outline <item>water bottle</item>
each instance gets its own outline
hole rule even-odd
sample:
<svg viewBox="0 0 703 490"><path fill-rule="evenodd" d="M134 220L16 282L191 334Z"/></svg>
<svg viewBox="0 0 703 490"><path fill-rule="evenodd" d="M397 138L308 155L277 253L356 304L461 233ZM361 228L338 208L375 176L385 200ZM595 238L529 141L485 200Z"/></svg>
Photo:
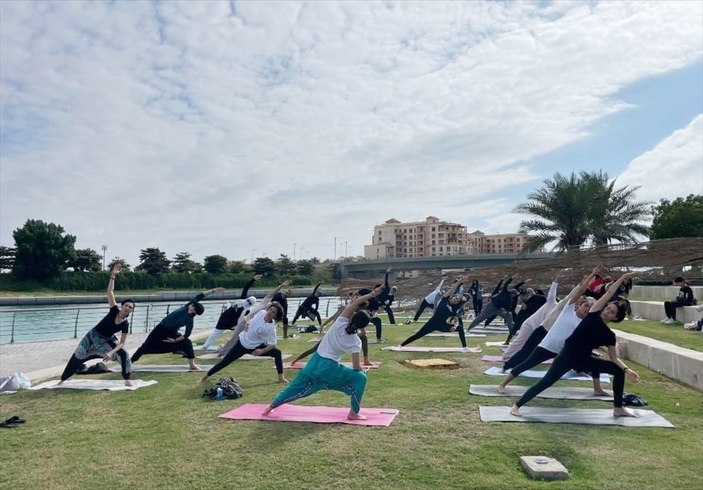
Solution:
<svg viewBox="0 0 703 490"><path fill-rule="evenodd" d="M223 389L220 387L218 387L216 391L216 399L221 401L224 400L224 396Z"/></svg>

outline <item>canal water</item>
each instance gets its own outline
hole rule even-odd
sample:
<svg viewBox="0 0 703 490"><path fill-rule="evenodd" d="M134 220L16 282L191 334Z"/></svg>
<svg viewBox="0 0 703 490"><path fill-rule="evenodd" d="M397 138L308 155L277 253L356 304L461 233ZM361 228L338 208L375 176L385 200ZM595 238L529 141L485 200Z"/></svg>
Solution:
<svg viewBox="0 0 703 490"><path fill-rule="evenodd" d="M30 306L0 307L0 343L52 340L61 340L73 338L80 338L106 315L109 309L108 305L84 304L61 306ZM130 330L135 333L150 331L157 323L171 311L182 306L184 302L153 302L149 303L138 303L130 319ZM202 301L205 308L203 315L195 317L195 329L213 329L222 311L230 305L228 301ZM323 318L330 316L336 312L341 303L339 297L323 296L320 300L319 311ZM288 298L288 318L292 321L299 304L306 298ZM308 324L308 319L298 320L298 324Z"/></svg>

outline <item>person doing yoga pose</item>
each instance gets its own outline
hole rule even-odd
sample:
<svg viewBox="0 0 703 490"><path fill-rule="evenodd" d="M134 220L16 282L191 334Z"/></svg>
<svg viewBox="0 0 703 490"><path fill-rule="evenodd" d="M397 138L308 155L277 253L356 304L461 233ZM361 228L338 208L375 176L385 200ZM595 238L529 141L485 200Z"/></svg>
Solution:
<svg viewBox="0 0 703 490"><path fill-rule="evenodd" d="M203 346L203 349L208 350L212 347L214 343L225 331L235 329L241 316L247 314L251 307L255 305L257 300L254 296L249 296L248 291L255 281L261 278L262 274L255 274L251 280L247 282L242 291L239 299L234 301L231 305L222 312L215 327Z"/></svg>
<svg viewBox="0 0 703 490"><path fill-rule="evenodd" d="M434 331L444 331L442 332L458 331L460 340L463 348L468 349L466 341L464 329L462 325L455 326L447 322L450 318L456 316L462 305L463 305L464 297L458 293L464 281L457 279L452 287L448 289L439 302L431 318L415 333L400 344L401 348L421 338Z"/></svg>
<svg viewBox="0 0 703 490"><path fill-rule="evenodd" d="M361 340L356 332L368 324L369 317L366 311L356 311L362 303L374 298L382 292L380 286L368 294L357 298L346 307L320 342L318 349L292 382L277 395L262 414L267 415L281 405L309 396L322 389L341 391L350 396L351 407L346 418L352 420L363 420L367 418L359 412L367 381L367 377L360 363ZM340 363L341 356L351 352L353 368L348 368Z"/></svg>
<svg viewBox="0 0 703 490"><path fill-rule="evenodd" d="M110 360L121 362L121 373L126 386L132 386L130 381L131 371L131 361L124 348L129 330L128 318L133 311L135 306L134 300L128 299L123 300L120 307L117 306L114 294L114 286L116 278L121 269L121 263L117 262L113 267L107 289L108 304L110 308L109 312L97 325L87 332L69 360L61 376L59 386L74 374L85 361L97 358L101 358L106 362ZM115 334L118 332L122 333L118 343Z"/></svg>
<svg viewBox="0 0 703 490"><path fill-rule="evenodd" d="M170 353L182 350L188 360L190 369L196 371L202 370L194 363L195 356L193 346L190 337L194 324L194 317L203 313L206 308L198 301L216 292L225 292L224 288L218 287L200 293L183 306L170 313L157 324L140 347L136 351L131 359L132 363L136 362L145 354L153 354ZM185 331L182 335L179 331L181 327L185 327Z"/></svg>
<svg viewBox="0 0 703 490"><path fill-rule="evenodd" d="M588 314L566 341L563 348L543 378L529 389L525 393L510 409L510 413L515 416L520 416L520 408L544 390L551 386L567 372L572 369L578 372L588 372L595 378L600 376L600 372L614 375L613 386L614 405L613 416L618 417L636 417L636 414L623 406L623 396L625 375L635 382L639 381L639 375L631 369L620 359L617 351L615 334L606 324L612 321L619 322L625 317L627 309L625 302L608 302L619 286L627 277L633 277L636 273L625 273L615 283L590 309ZM610 360L605 360L594 357L592 350L606 345Z"/></svg>

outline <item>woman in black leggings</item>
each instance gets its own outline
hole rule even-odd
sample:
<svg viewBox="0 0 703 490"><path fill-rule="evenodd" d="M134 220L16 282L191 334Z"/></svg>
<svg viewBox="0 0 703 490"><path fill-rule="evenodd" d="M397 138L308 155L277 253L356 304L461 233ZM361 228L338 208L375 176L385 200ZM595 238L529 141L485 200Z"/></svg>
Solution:
<svg viewBox="0 0 703 490"><path fill-rule="evenodd" d="M421 338L434 331L458 331L462 347L467 348L467 346L464 329L462 325L454 326L447 322L451 317L456 316L463 303L464 297L458 293L463 281L457 280L454 286L445 293L436 308L432 317L414 334L401 343L401 347L405 346Z"/></svg>
<svg viewBox="0 0 703 490"><path fill-rule="evenodd" d="M626 316L627 302L608 302L623 280L634 275L634 273L626 273L590 308L590 312L566 341L563 349L543 378L529 389L525 393L511 408L510 413L515 416L520 416L519 409L540 393L552 385L571 369L580 372L588 372L594 377L599 377L601 372L613 375L614 408L613 413L614 417L637 417L635 413L623 406L623 397L625 374L634 382L639 381L639 375L624 364L618 355L615 334L606 324L611 321L620 322ZM602 346L607 346L610 361L593 357L592 350Z"/></svg>

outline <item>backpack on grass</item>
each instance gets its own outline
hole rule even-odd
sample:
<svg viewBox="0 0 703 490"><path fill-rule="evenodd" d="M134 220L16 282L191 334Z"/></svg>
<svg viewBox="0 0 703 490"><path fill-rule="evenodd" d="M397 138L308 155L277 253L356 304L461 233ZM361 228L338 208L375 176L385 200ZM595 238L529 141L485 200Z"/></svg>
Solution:
<svg viewBox="0 0 703 490"><path fill-rule="evenodd" d="M209 398L213 400L217 399L217 392L218 388L222 388L222 394L225 399L237 399L243 396L243 390L233 378L229 377L230 378L221 378L214 384L212 388L205 390L202 396L204 398Z"/></svg>

